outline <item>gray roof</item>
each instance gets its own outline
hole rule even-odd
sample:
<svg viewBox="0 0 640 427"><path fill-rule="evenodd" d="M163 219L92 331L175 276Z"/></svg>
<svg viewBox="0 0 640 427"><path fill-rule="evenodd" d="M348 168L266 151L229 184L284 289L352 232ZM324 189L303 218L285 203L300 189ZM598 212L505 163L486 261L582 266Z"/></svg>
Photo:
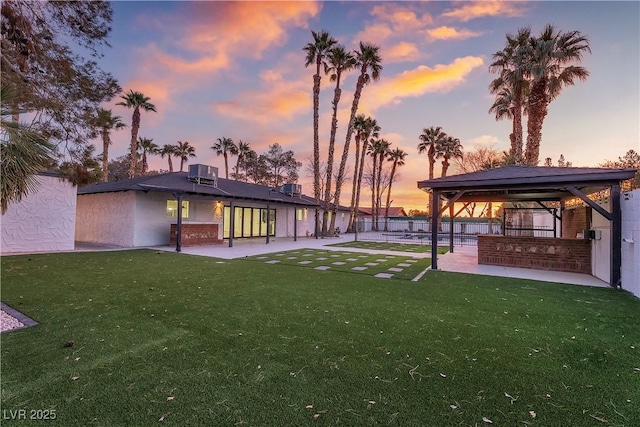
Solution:
<svg viewBox="0 0 640 427"><path fill-rule="evenodd" d="M216 186L201 184L187 179L187 172L174 172L115 181L99 183L84 187L78 188L78 195L128 191L159 192L178 193L225 199L240 199L309 206L315 206L314 199L301 195L286 195L270 187L256 184L219 178Z"/></svg>
<svg viewBox="0 0 640 427"><path fill-rule="evenodd" d="M490 199L494 201L521 200L560 200L567 197L574 197L568 188L575 187L588 194L605 189L611 185L635 177L636 169L620 169L598 168L519 166L509 166L421 181L417 183L418 188L425 190L432 189L440 192L444 195L464 190L466 194L458 201L473 200L478 201Z"/></svg>

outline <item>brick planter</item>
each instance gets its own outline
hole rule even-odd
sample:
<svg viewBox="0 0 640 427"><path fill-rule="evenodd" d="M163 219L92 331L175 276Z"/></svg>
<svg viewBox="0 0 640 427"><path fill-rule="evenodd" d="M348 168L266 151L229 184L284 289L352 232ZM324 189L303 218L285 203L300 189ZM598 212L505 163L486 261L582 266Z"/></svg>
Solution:
<svg viewBox="0 0 640 427"><path fill-rule="evenodd" d="M181 245L185 247L190 246L196 246L217 244L221 244L224 242L218 238L218 224L196 224L182 223L182 236ZM170 245L176 245L177 233L177 224L171 224Z"/></svg>
<svg viewBox="0 0 640 427"><path fill-rule="evenodd" d="M590 240L529 237L519 237L488 235L478 235L478 264L484 264L558 271L591 274L591 244Z"/></svg>

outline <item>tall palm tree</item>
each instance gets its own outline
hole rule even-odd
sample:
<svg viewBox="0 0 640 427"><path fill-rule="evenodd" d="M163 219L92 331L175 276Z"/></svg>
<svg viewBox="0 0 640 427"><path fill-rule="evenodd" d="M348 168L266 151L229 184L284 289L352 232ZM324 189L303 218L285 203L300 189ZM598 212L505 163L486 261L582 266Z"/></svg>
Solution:
<svg viewBox="0 0 640 427"><path fill-rule="evenodd" d="M175 155L176 151L176 147L175 145L165 144L159 151L161 158L167 157L168 159L169 172L174 172L173 168L172 157Z"/></svg>
<svg viewBox="0 0 640 427"><path fill-rule="evenodd" d="M388 224L389 210L391 202L391 190L397 168L402 166L405 164L405 160L407 153L400 148L396 148L388 152L387 160L393 162L389 180L389 183L387 191L387 197L385 207L385 221L384 230L387 231L388 229Z"/></svg>
<svg viewBox="0 0 640 427"><path fill-rule="evenodd" d="M531 79L531 89L528 99L527 141L525 155L527 165L538 165L543 123L548 111L548 104L559 95L564 86L573 85L577 80L584 81L590 75L586 68L570 64L580 61L585 54L591 52L588 39L578 31L561 32L549 23L537 38L530 38L527 56L523 65L525 74Z"/></svg>
<svg viewBox="0 0 640 427"><path fill-rule="evenodd" d="M359 47L359 51L355 52L356 63L355 67L360 69L360 75L357 81L353 99L351 111L346 134L342 157L338 174L336 181L336 187L334 203L334 209L332 217L331 226L329 232L333 234L337 210L340 200L341 188L344 180L349 151L349 147L353 131L353 127L362 91L365 85L371 82L379 79L382 68L381 62L382 60L379 54L379 47L372 44L360 42Z"/></svg>
<svg viewBox="0 0 640 427"><path fill-rule="evenodd" d="M380 200L380 196L382 164L387 154L390 144L389 142L383 139L372 140L368 148L368 154L373 158L372 167L371 188L372 192L371 197L372 220L373 228L378 231L378 219Z"/></svg>
<svg viewBox="0 0 640 427"><path fill-rule="evenodd" d="M153 142L153 139L148 138L140 137L138 141L138 145L139 149L142 153L142 168L141 172L143 176L147 174L148 170L147 154L157 154L159 151L159 146Z"/></svg>
<svg viewBox="0 0 640 427"><path fill-rule="evenodd" d="M362 124L362 128L360 138L362 142L362 147L360 155L360 159L357 165L357 177L353 179L357 183L354 191L355 195L355 201L352 205L350 220L350 225L352 229L355 225L355 217L359 209L361 185L362 183L364 168L364 162L368 151L369 143L378 138L381 127L378 125L376 120L370 117L367 117Z"/></svg>
<svg viewBox="0 0 640 427"><path fill-rule="evenodd" d="M489 71L499 73L499 77L493 80L490 85L490 92L496 95L496 100L489 111L495 113L497 120L512 119L512 132L510 136L511 146L511 154L517 165L522 162L523 137L522 124L522 118L526 96L528 92L529 84L525 77L522 64L531 34L530 28L520 28L515 36L507 34L507 43L504 49L495 53L492 62L489 67Z"/></svg>
<svg viewBox="0 0 640 427"><path fill-rule="evenodd" d="M18 202L26 195L36 189L39 184L37 179L36 174L55 162L54 153L55 147L37 129L13 119L25 112L12 107L15 103L17 96L15 91L4 83L0 89L0 126L2 139L0 141L0 210L4 215L10 203Z"/></svg>
<svg viewBox="0 0 640 427"><path fill-rule="evenodd" d="M463 148L459 139L449 136L441 141L436 146L436 156L443 159L442 162L442 172L441 177L446 177L448 169L450 165L449 160L453 158L458 159L462 158L463 154L462 152Z"/></svg>
<svg viewBox="0 0 640 427"><path fill-rule="evenodd" d="M235 168L235 178L237 181L240 174L239 169L242 162L246 157L251 150L250 145L240 140L237 146L236 154L237 156L237 160Z"/></svg>
<svg viewBox="0 0 640 427"><path fill-rule="evenodd" d="M434 169L436 161L436 145L447 138L447 134L443 132L441 127L431 127L429 128L424 128L422 133L419 137L420 142L417 147L419 153L427 152L429 164L429 180L433 179L434 175Z"/></svg>
<svg viewBox="0 0 640 427"><path fill-rule="evenodd" d="M175 148L175 156L180 158L180 172L182 172L184 163L187 162L189 158L196 158L195 149L188 141L183 142L179 140Z"/></svg>
<svg viewBox="0 0 640 427"><path fill-rule="evenodd" d="M378 152L378 158L376 187L375 212L376 230L380 229L379 228L379 214L381 209L382 191L382 186L383 182L382 175L382 170L383 164L389 154L391 144L388 140L380 139L376 148Z"/></svg>
<svg viewBox="0 0 640 427"><path fill-rule="evenodd" d="M321 82L321 67L326 64L325 58L330 50L337 42L328 32L324 30L317 32L312 30L313 42L307 44L303 49L306 53L305 62L305 68L315 63L316 67L316 72L313 77L313 94L314 116L313 120L314 128L314 152L313 156L314 190L315 205L319 204L321 196L320 183L320 162L319 139L319 98ZM316 207L315 214L315 236L318 237L319 227L319 212Z"/></svg>
<svg viewBox="0 0 640 427"><path fill-rule="evenodd" d="M102 108L98 108L95 115L92 120L92 125L99 129L102 137L103 145L102 161L103 177L104 182L108 182L108 175L109 157L108 153L111 142L110 135L111 130L119 130L127 126L123 123L120 116L114 116L111 110L107 110Z"/></svg>
<svg viewBox="0 0 640 427"><path fill-rule="evenodd" d="M222 155L224 157L225 167L225 178L228 179L228 158L229 154L235 155L238 151L237 147L231 138L221 137L223 138L218 138L216 143L210 148L215 151L218 156Z"/></svg>
<svg viewBox="0 0 640 427"><path fill-rule="evenodd" d="M366 121L364 114L356 115L354 122L355 139L354 137L355 147L355 160L354 171L352 181L352 187L350 209L350 215L349 224L347 228L347 232L353 232L355 200L358 181L358 177L360 158L360 144Z"/></svg>
<svg viewBox="0 0 640 427"><path fill-rule="evenodd" d="M327 223L329 207L331 202L333 165L334 161L334 151L338 120L337 119L338 106L341 96L342 91L340 87L342 73L350 70L354 68L356 61L352 53L345 50L344 46L338 45L330 50L328 54L328 63L325 67L325 73L330 75L330 80L336 83L332 105L333 110L332 115L330 137L328 151L327 163L325 183L324 208L322 226L322 230L323 236L327 231Z"/></svg>
<svg viewBox="0 0 640 427"><path fill-rule="evenodd" d="M149 102L150 98L137 91L130 90L130 92L120 97L124 100L116 104L118 105L133 109L131 133L131 144L130 148L131 160L130 170L129 174L131 178L135 177L137 168L137 155L138 149L137 145L139 128L140 128L141 116L140 110L156 112L156 107Z"/></svg>

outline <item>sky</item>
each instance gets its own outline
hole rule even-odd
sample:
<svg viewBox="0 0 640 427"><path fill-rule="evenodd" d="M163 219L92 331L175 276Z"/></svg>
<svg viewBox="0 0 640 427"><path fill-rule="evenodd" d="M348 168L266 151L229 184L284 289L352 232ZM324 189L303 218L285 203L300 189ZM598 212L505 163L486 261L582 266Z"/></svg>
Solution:
<svg viewBox="0 0 640 427"><path fill-rule="evenodd" d="M363 1L325 2L303 1L279 2L227 2L115 1L111 38L99 64L117 78L124 91L137 90L148 96L158 112L142 114L139 136L150 138L160 146L186 140L196 147L196 157L189 162L217 166L224 177L224 162L210 147L222 136L246 142L260 154L275 142L294 152L297 159L306 165L313 154L313 113L312 90L315 67L305 68L304 46L312 40L311 31L326 30L350 51L361 41L379 45L383 68L378 81L365 86L358 112L374 117L382 128L381 136L409 154L392 189L393 206L425 210L427 195L417 188L417 182L428 178L427 156L416 151L422 129L439 125L447 134L459 138L466 152L482 146L508 150L511 121L498 121L488 111L494 99L487 88L496 75L487 71L493 54L505 47L506 35L528 26L536 35L549 23L564 31L578 30L589 39L592 52L580 64L591 72L588 80L566 88L551 104L542 131L541 164L547 156L556 161L561 154L575 166L595 166L606 160L615 160L631 149L640 150L640 2L516 1L393 2ZM341 157L357 75L354 71L343 78L336 144L336 158ZM326 159L334 85L323 75L320 99L320 155ZM130 127L112 134L111 159L127 153L130 140ZM119 97L104 105L130 125L132 111L117 105ZM305 194L313 195L312 178L303 165L299 181ZM167 160L152 155L149 169L168 169ZM349 205L351 182L344 184L340 203ZM354 152L352 140L349 162L353 171ZM361 205L367 205L370 195L364 191Z"/></svg>

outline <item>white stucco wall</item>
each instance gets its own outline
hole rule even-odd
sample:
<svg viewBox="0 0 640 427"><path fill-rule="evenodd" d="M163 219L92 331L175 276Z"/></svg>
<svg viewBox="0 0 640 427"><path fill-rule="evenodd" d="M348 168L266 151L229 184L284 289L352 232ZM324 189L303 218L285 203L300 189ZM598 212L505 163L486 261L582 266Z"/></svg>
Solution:
<svg viewBox="0 0 640 427"><path fill-rule="evenodd" d="M125 247L133 247L135 223L135 191L79 195L77 204L76 241L113 245Z"/></svg>
<svg viewBox="0 0 640 427"><path fill-rule="evenodd" d="M63 178L48 176L38 176L39 185L36 191L27 195L18 203L11 203L1 219L1 239L0 252L5 253L26 253L73 250L75 233L77 188Z"/></svg>
<svg viewBox="0 0 640 427"><path fill-rule="evenodd" d="M628 290L640 298L640 188L631 192L626 192L621 195L622 225L622 255L621 276L622 288Z"/></svg>
<svg viewBox="0 0 640 427"><path fill-rule="evenodd" d="M611 283L611 222L592 208L592 216L590 228L596 231L596 238L591 241L591 255L592 275L607 283ZM608 211L611 212L609 199L602 201L594 201Z"/></svg>

